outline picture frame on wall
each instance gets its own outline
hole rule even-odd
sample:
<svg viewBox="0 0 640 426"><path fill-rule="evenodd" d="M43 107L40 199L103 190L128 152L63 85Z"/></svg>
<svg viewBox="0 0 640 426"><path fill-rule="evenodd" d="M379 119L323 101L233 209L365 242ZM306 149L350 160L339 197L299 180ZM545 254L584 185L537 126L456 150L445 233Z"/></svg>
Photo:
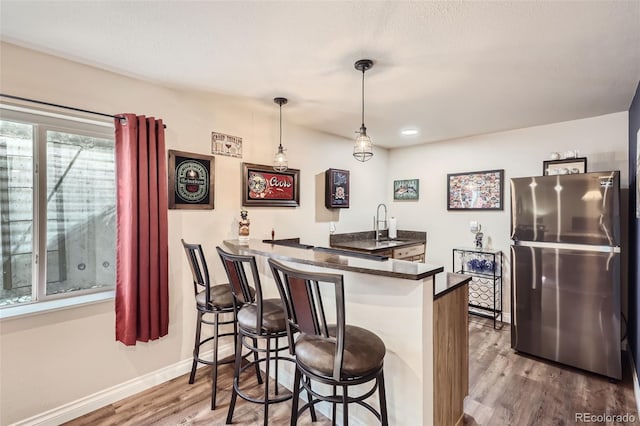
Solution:
<svg viewBox="0 0 640 426"><path fill-rule="evenodd" d="M503 210L504 169L494 170L447 174L447 210Z"/></svg>
<svg viewBox="0 0 640 426"><path fill-rule="evenodd" d="M543 161L543 175L553 175L566 174L583 173L587 172L587 157L578 157L576 158L558 160L547 160Z"/></svg>
<svg viewBox="0 0 640 426"><path fill-rule="evenodd" d="M211 141L212 153L216 155L221 155L238 158L242 158L242 137L235 136L217 132L211 132Z"/></svg>
<svg viewBox="0 0 640 426"><path fill-rule="evenodd" d="M402 201L406 200L409 201L414 200L414 201L419 199L419 179L407 179L403 180L394 180L393 187L393 191L394 201Z"/></svg>
<svg viewBox="0 0 640 426"><path fill-rule="evenodd" d="M168 182L168 205L169 209L214 209L214 156L204 155L181 151L169 150L168 153L169 159Z"/></svg>
<svg viewBox="0 0 640 426"><path fill-rule="evenodd" d="M325 208L349 208L350 187L350 173L348 170L334 169L327 169L325 172Z"/></svg>
<svg viewBox="0 0 640 426"><path fill-rule="evenodd" d="M271 166L249 163L242 163L243 167L242 200L242 206L269 207L295 207L299 206L300 189L299 178L300 170L289 168L284 172L275 171Z"/></svg>

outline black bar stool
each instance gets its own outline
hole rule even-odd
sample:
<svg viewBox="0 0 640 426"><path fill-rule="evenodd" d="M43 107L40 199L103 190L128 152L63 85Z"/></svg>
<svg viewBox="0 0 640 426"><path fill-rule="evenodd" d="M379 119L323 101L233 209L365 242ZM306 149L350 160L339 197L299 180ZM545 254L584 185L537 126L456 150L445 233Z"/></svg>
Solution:
<svg viewBox="0 0 640 426"><path fill-rule="evenodd" d="M338 274L312 273L292 269L270 258L268 262L273 273L282 300L286 309L288 334L290 351L296 358L296 364L291 421L291 425L295 425L300 414L306 409L321 401L331 402L333 406L333 425L336 420L336 403L343 403L343 424L348 425L348 404L356 403L366 408L374 414L383 426L388 426L388 421L383 371L383 363L386 350L384 343L377 335L363 328L345 324L345 309L343 276ZM336 324L327 324L321 291L335 291L335 300ZM358 396L348 396L348 387L374 381L375 385L370 390ZM311 381L316 381L332 386L333 391L331 395L323 395L311 389ZM298 409L300 385L315 397ZM377 389L380 407L379 412L364 400L374 394ZM342 394L338 396L337 387L342 388ZM294 339L296 332L301 333Z"/></svg>
<svg viewBox="0 0 640 426"><path fill-rule="evenodd" d="M254 256L245 256L228 253L218 246L217 249L229 279L238 325L237 348L246 347L255 354L256 358L251 362L242 366L240 351L236 351L236 359L232 395L226 422L231 424L237 396L251 402L262 404L264 408L264 425L268 425L268 408L270 404L291 400L292 394L287 391L284 395L279 395L278 384L278 366L280 359L293 362L293 358L280 356L279 351L288 350L288 345L280 348L278 340L287 336L286 323L284 309L280 299L263 299L262 288ZM240 375L247 369L255 367L256 373L260 377L259 363L265 362L264 394L262 398L253 398L240 388ZM270 364L271 360L275 361L275 383L273 396L269 394L270 386ZM258 347L258 340L265 341L265 348ZM251 293L249 277L256 291Z"/></svg>
<svg viewBox="0 0 640 426"><path fill-rule="evenodd" d="M193 361L189 380L189 384L193 384L198 363L212 365L212 387L211 410L216 409L217 371L218 365L235 362L235 356L222 360L218 360L218 342L220 337L237 335L237 330L233 304L233 297L228 284L224 284L211 286L208 269L202 246L198 244L190 244L181 239L182 243L186 253L192 273L197 312L197 318L195 340L193 352ZM202 359L199 355L201 346L213 340L213 361ZM202 324L213 326L213 335L201 341L201 334ZM233 324L233 331L219 334L219 325ZM228 314L233 318L228 320L220 321L218 316ZM235 339L234 340L234 352L238 352ZM213 322L204 316L213 315Z"/></svg>

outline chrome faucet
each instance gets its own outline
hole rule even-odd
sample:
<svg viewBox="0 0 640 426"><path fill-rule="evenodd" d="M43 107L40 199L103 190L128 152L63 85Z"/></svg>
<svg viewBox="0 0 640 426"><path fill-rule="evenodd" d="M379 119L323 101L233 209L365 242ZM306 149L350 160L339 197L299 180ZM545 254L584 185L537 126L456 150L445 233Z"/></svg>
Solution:
<svg viewBox="0 0 640 426"><path fill-rule="evenodd" d="M375 240L379 242L380 234L380 222L382 222L383 222L383 229L387 229L387 208L385 204L381 203L377 206L377 208L376 215L374 219ZM384 219L381 221L379 213L380 213L380 207L384 207Z"/></svg>

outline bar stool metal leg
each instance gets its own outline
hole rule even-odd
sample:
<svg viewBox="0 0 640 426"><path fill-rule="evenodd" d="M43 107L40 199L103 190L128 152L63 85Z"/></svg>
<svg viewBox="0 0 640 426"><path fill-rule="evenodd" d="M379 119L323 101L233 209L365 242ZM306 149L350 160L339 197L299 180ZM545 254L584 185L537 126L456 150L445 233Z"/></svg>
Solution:
<svg viewBox="0 0 640 426"><path fill-rule="evenodd" d="M263 381L259 367L258 358L258 353L257 351L253 351L255 366L256 373L258 384L262 385ZM257 347L257 340L258 339L254 338L252 339L253 347Z"/></svg>
<svg viewBox="0 0 640 426"><path fill-rule="evenodd" d="M385 389L384 374L382 369L379 374L378 383L378 391L379 395L380 407L381 422L382 426L388 426L388 416L387 411Z"/></svg>
<svg viewBox="0 0 640 426"><path fill-rule="evenodd" d="M313 400L313 396L311 392L311 379L307 377L306 379L307 387L307 397L310 404ZM315 405L311 403L310 407L310 411L312 422L316 422L317 418L315 410Z"/></svg>
<svg viewBox="0 0 640 426"><path fill-rule="evenodd" d="M234 367L234 377L232 383L232 394L228 412L226 420L226 424L232 424L232 418L237 398L237 387L239 387L239 382L242 353L242 336L240 332L237 335L236 353L236 357Z"/></svg>
<svg viewBox="0 0 640 426"><path fill-rule="evenodd" d="M212 389L211 410L215 410L216 405L217 383L218 356L218 347L219 327L219 323L218 319L219 315L217 312L214 316L214 334L213 338L214 344L212 372Z"/></svg>
<svg viewBox="0 0 640 426"><path fill-rule="evenodd" d="M266 339L266 351L265 376L264 404L264 418L263 425L266 426L268 425L267 418L268 420L269 396L269 390L270 374L269 376L270 369L270 365L271 339ZM276 356L276 367L278 362L277 361L277 353ZM277 381L276 383L276 390L277 388Z"/></svg>
<svg viewBox="0 0 640 426"><path fill-rule="evenodd" d="M337 410L337 402L334 401L332 404L332 426L335 426L336 424ZM337 386L335 385L333 385L333 395L336 399L336 401L338 396L337 393Z"/></svg>
<svg viewBox="0 0 640 426"><path fill-rule="evenodd" d="M290 425L293 426L297 425L298 413L298 405L300 394L300 390L301 372L297 367L295 370L294 382L294 386L292 398L292 405L291 420Z"/></svg>
<svg viewBox="0 0 640 426"><path fill-rule="evenodd" d="M343 426L349 425L348 424L348 395L347 386L343 386L343 393L342 397L343 401Z"/></svg>
<svg viewBox="0 0 640 426"><path fill-rule="evenodd" d="M197 314L195 340L193 354L193 360L189 382L190 385L194 383L195 376L199 355L199 348L200 342L202 321L202 317L203 313L199 310Z"/></svg>

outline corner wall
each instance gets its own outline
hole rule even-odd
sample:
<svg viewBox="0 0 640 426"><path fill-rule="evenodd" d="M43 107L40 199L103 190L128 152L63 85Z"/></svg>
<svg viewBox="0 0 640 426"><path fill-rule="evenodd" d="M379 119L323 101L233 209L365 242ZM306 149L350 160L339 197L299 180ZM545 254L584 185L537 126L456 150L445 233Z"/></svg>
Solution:
<svg viewBox="0 0 640 426"><path fill-rule="evenodd" d="M621 170L621 187L628 188L627 112L621 112L597 117L477 136L393 150L389 153L389 186L393 180L419 178L419 201L390 201L388 214L397 218L398 228L427 231L427 263L445 264L445 271L452 271L452 248L460 246L473 247L474 236L469 231L469 221L479 221L485 236L485 245L502 250L505 267L503 271L503 310L510 313L510 194L509 179L516 177L542 175L543 161L549 158L550 153L577 149L580 156L587 156L587 171L612 170ZM493 169L505 169L504 211L447 211L447 173L479 171ZM625 284L623 284L623 307L626 300Z"/></svg>

